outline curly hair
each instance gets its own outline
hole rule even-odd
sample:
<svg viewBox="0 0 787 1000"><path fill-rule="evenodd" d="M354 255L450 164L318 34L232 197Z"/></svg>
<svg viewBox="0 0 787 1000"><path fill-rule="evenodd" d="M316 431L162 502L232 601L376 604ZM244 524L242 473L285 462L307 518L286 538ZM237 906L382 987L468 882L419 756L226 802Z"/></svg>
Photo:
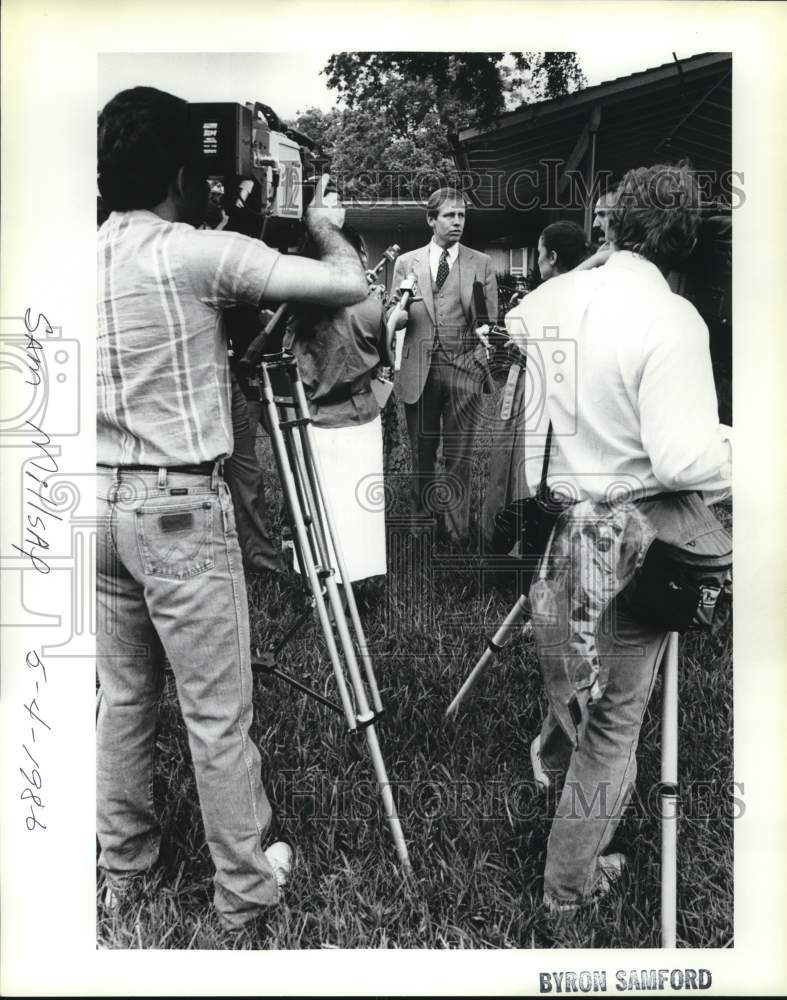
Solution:
<svg viewBox="0 0 787 1000"><path fill-rule="evenodd" d="M679 264L688 257L696 244L699 222L699 197L698 188L688 164L682 162L675 165L659 164L650 167L632 169L626 173L617 189L607 217L609 237L620 250L629 250L642 256L666 270Z"/></svg>
<svg viewBox="0 0 787 1000"><path fill-rule="evenodd" d="M170 94L151 87L140 86L120 92L105 105L98 118L98 188L107 209L120 211L155 207L166 197L169 184L189 159L187 102Z"/></svg>
<svg viewBox="0 0 787 1000"><path fill-rule="evenodd" d="M561 273L572 270L586 257L588 246L583 229L577 223L566 221L558 221L547 226L542 232L540 237L547 252L555 252L557 256L556 268Z"/></svg>

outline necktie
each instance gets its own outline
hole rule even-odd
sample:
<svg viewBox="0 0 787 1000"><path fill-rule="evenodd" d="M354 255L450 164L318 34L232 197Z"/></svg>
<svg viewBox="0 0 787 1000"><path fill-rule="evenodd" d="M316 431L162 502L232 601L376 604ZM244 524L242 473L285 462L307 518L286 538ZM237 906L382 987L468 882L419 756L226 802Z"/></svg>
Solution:
<svg viewBox="0 0 787 1000"><path fill-rule="evenodd" d="M448 255L447 249L444 249L440 258L436 276L436 286L438 290L442 287L449 274Z"/></svg>

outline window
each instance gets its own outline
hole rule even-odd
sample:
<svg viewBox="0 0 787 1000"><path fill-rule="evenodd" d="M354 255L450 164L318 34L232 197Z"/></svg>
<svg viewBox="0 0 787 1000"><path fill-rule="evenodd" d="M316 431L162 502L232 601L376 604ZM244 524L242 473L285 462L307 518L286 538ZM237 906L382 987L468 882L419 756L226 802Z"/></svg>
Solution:
<svg viewBox="0 0 787 1000"><path fill-rule="evenodd" d="M511 248L509 251L509 272L513 275L519 276L527 273L527 248Z"/></svg>

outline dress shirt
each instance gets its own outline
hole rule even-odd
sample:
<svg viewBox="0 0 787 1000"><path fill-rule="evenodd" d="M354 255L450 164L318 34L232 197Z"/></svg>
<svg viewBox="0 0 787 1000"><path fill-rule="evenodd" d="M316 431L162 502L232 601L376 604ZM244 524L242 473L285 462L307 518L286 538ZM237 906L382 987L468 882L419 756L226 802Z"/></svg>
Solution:
<svg viewBox="0 0 787 1000"><path fill-rule="evenodd" d="M433 238L429 245L429 254L430 270L433 284L436 284L438 267L444 248L439 246ZM448 252L447 263L448 261L449 272L457 258L459 253L459 243L457 242L447 248Z"/></svg>

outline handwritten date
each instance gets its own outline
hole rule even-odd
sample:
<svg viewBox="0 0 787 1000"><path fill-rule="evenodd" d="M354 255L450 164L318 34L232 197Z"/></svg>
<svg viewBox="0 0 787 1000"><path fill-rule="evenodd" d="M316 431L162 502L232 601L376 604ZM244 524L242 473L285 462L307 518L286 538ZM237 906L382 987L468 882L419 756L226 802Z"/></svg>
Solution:
<svg viewBox="0 0 787 1000"><path fill-rule="evenodd" d="M32 650L26 654L25 660L27 668L34 672L31 679L36 693L23 706L30 721L30 741L22 744L22 749L25 755L24 766L18 767L24 782L24 786L20 794L20 800L26 805L25 822L28 831L45 830L47 825L42 821L41 814L45 807L44 800L41 793L43 782L39 760L41 737L45 731L51 731L51 725L46 721L41 704L44 700L43 691L47 683L46 667L36 651Z"/></svg>

